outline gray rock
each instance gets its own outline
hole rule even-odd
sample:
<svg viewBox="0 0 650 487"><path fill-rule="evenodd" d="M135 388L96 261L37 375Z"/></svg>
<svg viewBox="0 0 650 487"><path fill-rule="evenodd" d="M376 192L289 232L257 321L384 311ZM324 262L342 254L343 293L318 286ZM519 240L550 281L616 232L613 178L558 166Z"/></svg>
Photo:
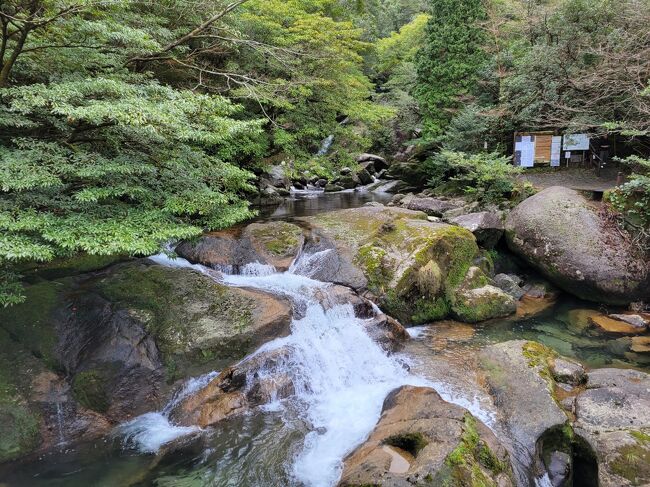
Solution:
<svg viewBox="0 0 650 487"><path fill-rule="evenodd" d="M379 171L383 169L387 169L389 166L387 162L383 157L377 155L365 153L357 156L357 162L359 163L372 162L376 171Z"/></svg>
<svg viewBox="0 0 650 487"><path fill-rule="evenodd" d="M505 274L497 274L493 279L494 285L507 293L517 300L519 300L525 295L525 291L520 287L522 280L519 276L512 274Z"/></svg>
<svg viewBox="0 0 650 487"><path fill-rule="evenodd" d="M351 173L352 171L349 167L345 167L341 169L340 172L341 175L347 175Z"/></svg>
<svg viewBox="0 0 650 487"><path fill-rule="evenodd" d="M457 206L447 201L428 197L420 198L414 197L406 201L402 200L402 206L408 209L418 211L422 211L431 216L442 217L446 211L457 208Z"/></svg>
<svg viewBox="0 0 650 487"><path fill-rule="evenodd" d="M645 328L649 325L648 321L639 315L617 314L610 314L609 317L621 321L623 321L635 327L640 328Z"/></svg>
<svg viewBox="0 0 650 487"><path fill-rule="evenodd" d="M475 236L479 245L489 249L494 248L503 235L504 231L504 225L499 214L494 212L481 212L477 213L472 213L452 218L448 222L458 225L471 231Z"/></svg>
<svg viewBox="0 0 650 487"><path fill-rule="evenodd" d="M637 255L634 246L619 232L600 217L598 204L588 201L576 191L557 186L548 188L523 202L510 213L506 221L506 237L511 250L522 257L554 283L568 292L584 299L610 304L627 304L633 301L642 301L650 298L650 259Z"/></svg>
<svg viewBox="0 0 650 487"><path fill-rule="evenodd" d="M287 189L289 186L289 180L286 175L286 171L284 165L275 165L268 168L266 172L266 176L272 186L279 188L281 187Z"/></svg>
<svg viewBox="0 0 650 487"><path fill-rule="evenodd" d="M479 352L479 362L484 372L489 390L499 408L499 414L510 439L514 443L518 457L525 463L524 467L529 472L536 460L538 440L548 429L563 426L567 420L565 412L560 408L552 395L542 346L521 340L506 342L486 347Z"/></svg>
<svg viewBox="0 0 650 487"><path fill-rule="evenodd" d="M585 439L598 456L599 462L599 484L604 487L613 487L639 485L648 485L650 481L650 443L648 435L650 428L650 375L640 371L619 369L598 369L588 374L588 389L577 396L575 431Z"/></svg>
<svg viewBox="0 0 650 487"><path fill-rule="evenodd" d="M325 187L325 192L334 192L343 191L345 188L342 186L334 184L326 184Z"/></svg>
<svg viewBox="0 0 650 487"><path fill-rule="evenodd" d="M362 169L357 172L357 176L359 180L362 185L367 185L371 184L375 181L374 180L369 172L365 169Z"/></svg>
<svg viewBox="0 0 650 487"><path fill-rule="evenodd" d="M587 377L584 369L581 364L564 359L558 358L555 359L551 370L554 378L558 382L575 386L579 385L587 381Z"/></svg>
<svg viewBox="0 0 650 487"><path fill-rule="evenodd" d="M558 451L553 451L550 457L550 462L547 469L551 483L553 487L565 487L567 481L571 480L572 466L572 459L570 455L564 452Z"/></svg>

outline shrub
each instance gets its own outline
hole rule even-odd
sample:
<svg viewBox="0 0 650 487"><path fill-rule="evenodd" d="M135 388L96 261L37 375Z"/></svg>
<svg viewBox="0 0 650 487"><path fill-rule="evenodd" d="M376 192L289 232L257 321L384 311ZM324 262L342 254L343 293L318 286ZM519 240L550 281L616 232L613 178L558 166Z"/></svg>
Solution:
<svg viewBox="0 0 650 487"><path fill-rule="evenodd" d="M468 154L461 152L444 150L424 162L424 169L428 179L427 185L439 193L458 194L466 194L483 203L500 203L507 200L512 200L515 196L519 199L527 197L530 193L530 189L518 182L516 176L521 173L521 169L512 165L509 158L495 153Z"/></svg>
<svg viewBox="0 0 650 487"><path fill-rule="evenodd" d="M650 230L650 159L644 159L637 156L632 156L620 161L631 168L632 173L627 182L620 186L610 192L609 199L614 209L622 214L627 224L635 229L647 234Z"/></svg>

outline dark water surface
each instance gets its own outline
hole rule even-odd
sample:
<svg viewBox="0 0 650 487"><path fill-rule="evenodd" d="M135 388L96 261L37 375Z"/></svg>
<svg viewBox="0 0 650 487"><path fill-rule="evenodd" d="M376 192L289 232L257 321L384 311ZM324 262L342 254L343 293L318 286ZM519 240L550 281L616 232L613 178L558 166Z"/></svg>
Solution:
<svg viewBox="0 0 650 487"><path fill-rule="evenodd" d="M391 200L392 194L380 192L371 192L363 190L349 190L335 193L313 192L300 192L294 193L280 204L258 207L259 215L258 220L279 220L309 216L325 212L360 207L369 202L377 202L385 204Z"/></svg>

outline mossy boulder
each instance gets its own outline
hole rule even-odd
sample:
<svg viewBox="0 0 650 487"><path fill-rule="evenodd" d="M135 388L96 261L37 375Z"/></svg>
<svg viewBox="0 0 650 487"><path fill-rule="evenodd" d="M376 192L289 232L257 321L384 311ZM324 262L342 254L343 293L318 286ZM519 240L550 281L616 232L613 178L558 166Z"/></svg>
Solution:
<svg viewBox="0 0 650 487"><path fill-rule="evenodd" d="M349 487L363 485L383 485L395 487L426 486L460 485L472 487L505 487L514 485L513 475L508 454L489 429L462 407L445 402L435 390L429 388L405 386L391 392L384 402L381 418L367 440L345 459L339 487Z"/></svg>
<svg viewBox="0 0 650 487"><path fill-rule="evenodd" d="M242 228L235 228L207 234L194 241L183 242L177 246L176 251L179 255L193 262L198 263L232 272L236 272L248 264L257 263L275 266L278 271L286 271L299 253L304 241L303 230L299 227L291 223L280 221L273 221L265 223L254 223Z"/></svg>
<svg viewBox="0 0 650 487"><path fill-rule="evenodd" d="M210 361L214 365L229 359L239 359L268 340L288 334L292 309L287 301L263 292L225 286L198 272L185 268L171 268L139 262L116 268L97 283L97 289L105 298L137 319L154 339L165 363L170 367L176 367L188 362L193 363Z"/></svg>
<svg viewBox="0 0 650 487"><path fill-rule="evenodd" d="M509 316L517 311L517 304L514 298L495 286L490 285L486 285L481 287L458 292L452 309L455 317L461 321L468 323L475 323L491 319Z"/></svg>
<svg viewBox="0 0 650 487"><path fill-rule="evenodd" d="M321 239L330 243L329 251L338 256L339 264L336 268L348 274L354 269L364 277L366 286L388 313L407 323L423 323L448 316L455 300L457 292L479 252L474 236L466 229L445 224L429 222L425 213L392 207L372 206L321 214L304 219ZM329 270L326 278L340 284L343 279ZM324 252L329 249L321 244L320 251ZM356 286L365 283L356 281Z"/></svg>
<svg viewBox="0 0 650 487"><path fill-rule="evenodd" d="M508 216L506 222L506 236L509 248L524 259L562 289L583 299L609 304L626 304L650 299L650 257L642 254L632 242L615 225L605 220L601 215L603 209L598 203L587 200L576 191L562 187L550 187L529 198L516 207Z"/></svg>

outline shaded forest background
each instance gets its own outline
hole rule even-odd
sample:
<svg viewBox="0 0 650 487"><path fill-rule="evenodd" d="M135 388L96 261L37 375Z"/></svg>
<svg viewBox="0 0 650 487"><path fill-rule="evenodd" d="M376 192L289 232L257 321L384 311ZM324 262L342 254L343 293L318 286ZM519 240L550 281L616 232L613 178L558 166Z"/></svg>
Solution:
<svg viewBox="0 0 650 487"><path fill-rule="evenodd" d="M650 0L230 0L97 1L71 0L0 0L0 306L21 301L20 268L26 263L78 255L148 255L157 252L165 242L232 225L253 215L249 202L257 192L256 180L271 165L282 163L290 176L307 174L331 179L342 167L355 167L355 155L368 150L390 156L410 147L431 187L462 174L471 174L468 185L483 188L496 198L512 191L512 170L508 158L513 131L550 129L614 135L628 142L632 156L625 160L633 174L628 183L612 195L612 206L642 230L650 225L650 163L647 158L650 127ZM317 155L323 141L333 135L333 143L327 154Z"/></svg>

